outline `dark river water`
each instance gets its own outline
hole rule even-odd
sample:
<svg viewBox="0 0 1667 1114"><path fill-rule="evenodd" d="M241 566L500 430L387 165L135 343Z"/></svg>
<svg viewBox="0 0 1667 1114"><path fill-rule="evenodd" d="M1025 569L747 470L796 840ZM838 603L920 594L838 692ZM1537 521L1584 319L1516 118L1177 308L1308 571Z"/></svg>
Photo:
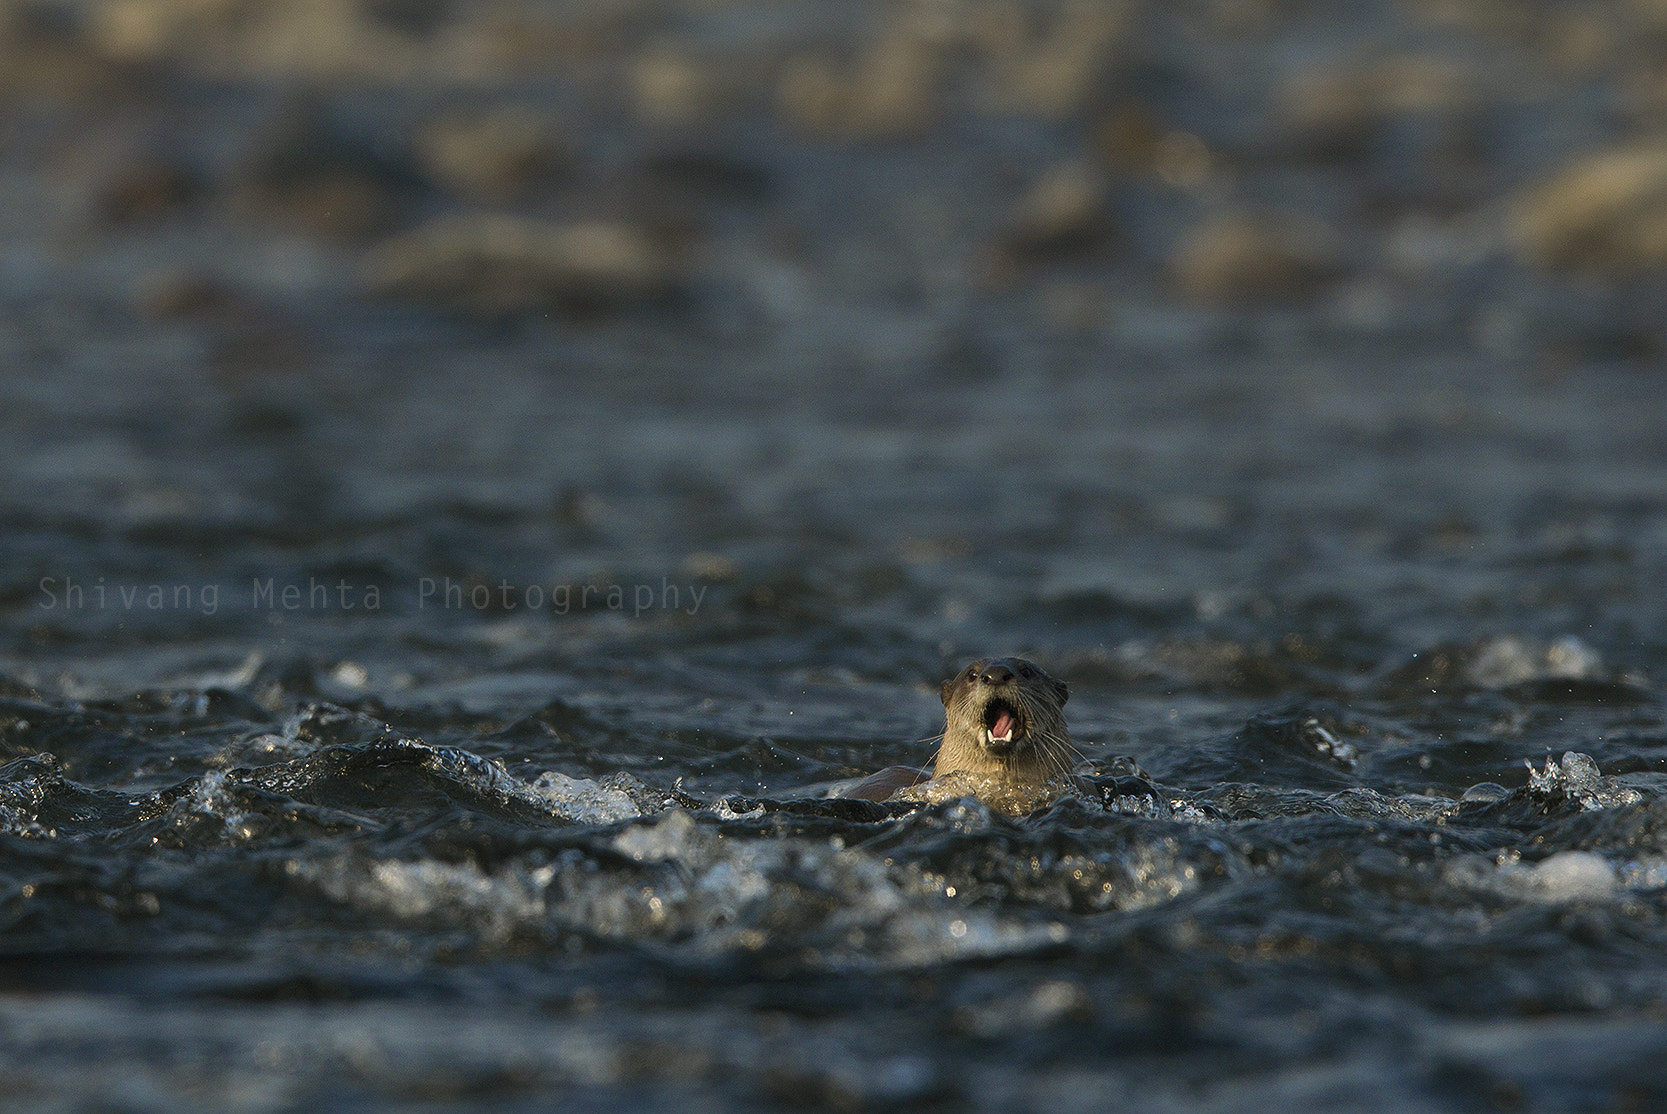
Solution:
<svg viewBox="0 0 1667 1114"><path fill-rule="evenodd" d="M1620 235L1588 222L1551 248L1534 185L1645 132L1664 40L1641 5L1229 6L715 4L319 3L286 17L141 0L8 6L0 32L0 459L0 1106L45 1110L709 1109L1643 1111L1667 1109L1667 664L1667 284L1644 231L1667 188L1618 201ZM834 781L930 757L944 719L937 684L974 658L1015 653L1061 677L1088 793L1013 819L969 799L922 806L825 799ZM563 235L602 227L599 264ZM441 138L481 134L498 142L449 156Z"/></svg>

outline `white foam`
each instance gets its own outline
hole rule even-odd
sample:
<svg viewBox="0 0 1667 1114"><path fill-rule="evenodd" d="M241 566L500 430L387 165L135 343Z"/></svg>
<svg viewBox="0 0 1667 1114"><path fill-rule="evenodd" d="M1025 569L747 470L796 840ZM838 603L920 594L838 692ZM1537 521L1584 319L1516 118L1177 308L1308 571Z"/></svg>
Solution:
<svg viewBox="0 0 1667 1114"><path fill-rule="evenodd" d="M1556 903L1609 900L1621 893L1618 872L1606 859L1591 851L1571 851L1557 852L1538 863L1507 862L1495 864L1479 857L1468 857L1449 864L1444 875L1448 882L1468 889L1485 890L1519 900Z"/></svg>
<svg viewBox="0 0 1667 1114"><path fill-rule="evenodd" d="M1600 899L1613 895L1617 888L1616 871L1602 856L1589 851L1564 851L1552 855L1533 868L1533 882L1548 901L1566 901Z"/></svg>
<svg viewBox="0 0 1667 1114"><path fill-rule="evenodd" d="M548 867L530 871L513 870L492 875L473 863L448 864L431 860L408 861L398 860L367 861L348 856L312 863L294 861L287 866L288 872L317 886L327 897L362 909L380 911L400 919L417 920L433 917L479 925L494 937L504 938L516 925L538 921L545 913L544 893L555 873Z"/></svg>
<svg viewBox="0 0 1667 1114"><path fill-rule="evenodd" d="M588 779L576 779L554 771L546 771L530 783L524 783L521 795L543 805L553 812L577 823L592 824L606 824L639 817L643 812L627 793L608 788Z"/></svg>

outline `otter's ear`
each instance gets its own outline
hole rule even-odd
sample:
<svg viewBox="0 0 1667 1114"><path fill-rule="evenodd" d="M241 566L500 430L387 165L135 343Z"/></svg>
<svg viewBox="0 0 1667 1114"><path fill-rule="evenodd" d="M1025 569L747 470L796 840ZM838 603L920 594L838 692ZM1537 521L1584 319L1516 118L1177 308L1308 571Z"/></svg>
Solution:
<svg viewBox="0 0 1667 1114"><path fill-rule="evenodd" d="M947 708L950 701L955 679L952 678L943 682L940 688L940 693L942 701Z"/></svg>
<svg viewBox="0 0 1667 1114"><path fill-rule="evenodd" d="M1057 679L1051 679L1060 705L1062 706L1068 701L1069 690L1066 683Z"/></svg>

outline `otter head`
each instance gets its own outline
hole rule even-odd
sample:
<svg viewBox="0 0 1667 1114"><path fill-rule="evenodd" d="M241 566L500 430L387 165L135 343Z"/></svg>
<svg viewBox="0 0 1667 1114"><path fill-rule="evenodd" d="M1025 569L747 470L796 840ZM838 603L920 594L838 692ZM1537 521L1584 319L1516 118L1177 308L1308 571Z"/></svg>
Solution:
<svg viewBox="0 0 1667 1114"><path fill-rule="evenodd" d="M942 685L941 693L948 717L949 733L963 749L970 745L1003 765L1022 760L1050 757L1035 753L1052 751L1067 735L1060 710L1068 698L1068 686L1026 659L1014 658L977 660Z"/></svg>

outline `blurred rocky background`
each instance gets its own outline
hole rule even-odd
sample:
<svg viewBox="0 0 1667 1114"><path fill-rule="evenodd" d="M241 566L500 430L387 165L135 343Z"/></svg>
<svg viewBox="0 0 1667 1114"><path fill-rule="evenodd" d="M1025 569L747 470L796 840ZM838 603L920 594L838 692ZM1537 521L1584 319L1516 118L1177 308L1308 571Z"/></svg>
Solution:
<svg viewBox="0 0 1667 1114"><path fill-rule="evenodd" d="M1413 648L1450 638L1455 591L1473 627L1497 612L1490 581L1649 541L1662 489L1657 371L1667 333L1667 4L1659 0L1418 0L1411 2L1052 0L8 0L0 5L0 381L12 612L27 645L82 636L37 608L42 575L198 582L320 566L407 586L425 577L741 576L748 605L780 616L825 586L824 619L872 600L901 601L900 627L936 646L1053 606L1066 617L1192 599L1198 620L1307 625L1340 592L1374 615L1366 626ZM1583 593L1546 589L1497 632L1553 638L1596 621ZM1403 561L1438 569L1461 557L1478 572L1432 589L1412 631ZM1615 638L1657 641L1636 601L1606 614ZM1641 589L1647 569L1622 561L1620 597Z"/></svg>
<svg viewBox="0 0 1667 1114"><path fill-rule="evenodd" d="M1248 307L1306 306L1312 327L1352 334L1458 335L1550 374L1587 358L1651 359L1661 346L1659 278L1667 259L1667 5L1655 0L1366 3L1230 0L1163 5L1130 0L924 0L833 5L785 0L11 0L0 6L0 142L5 298L50 298L192 338L205 375L236 378L281 372L351 338L320 321L347 312L367 330L411 310L498 326L533 319L583 325L601 316L660 315L686 329L784 349L824 371L870 322L891 341L867 357L918 366L957 362L993 306L1012 327L1081 333L1091 342L1217 340Z"/></svg>

